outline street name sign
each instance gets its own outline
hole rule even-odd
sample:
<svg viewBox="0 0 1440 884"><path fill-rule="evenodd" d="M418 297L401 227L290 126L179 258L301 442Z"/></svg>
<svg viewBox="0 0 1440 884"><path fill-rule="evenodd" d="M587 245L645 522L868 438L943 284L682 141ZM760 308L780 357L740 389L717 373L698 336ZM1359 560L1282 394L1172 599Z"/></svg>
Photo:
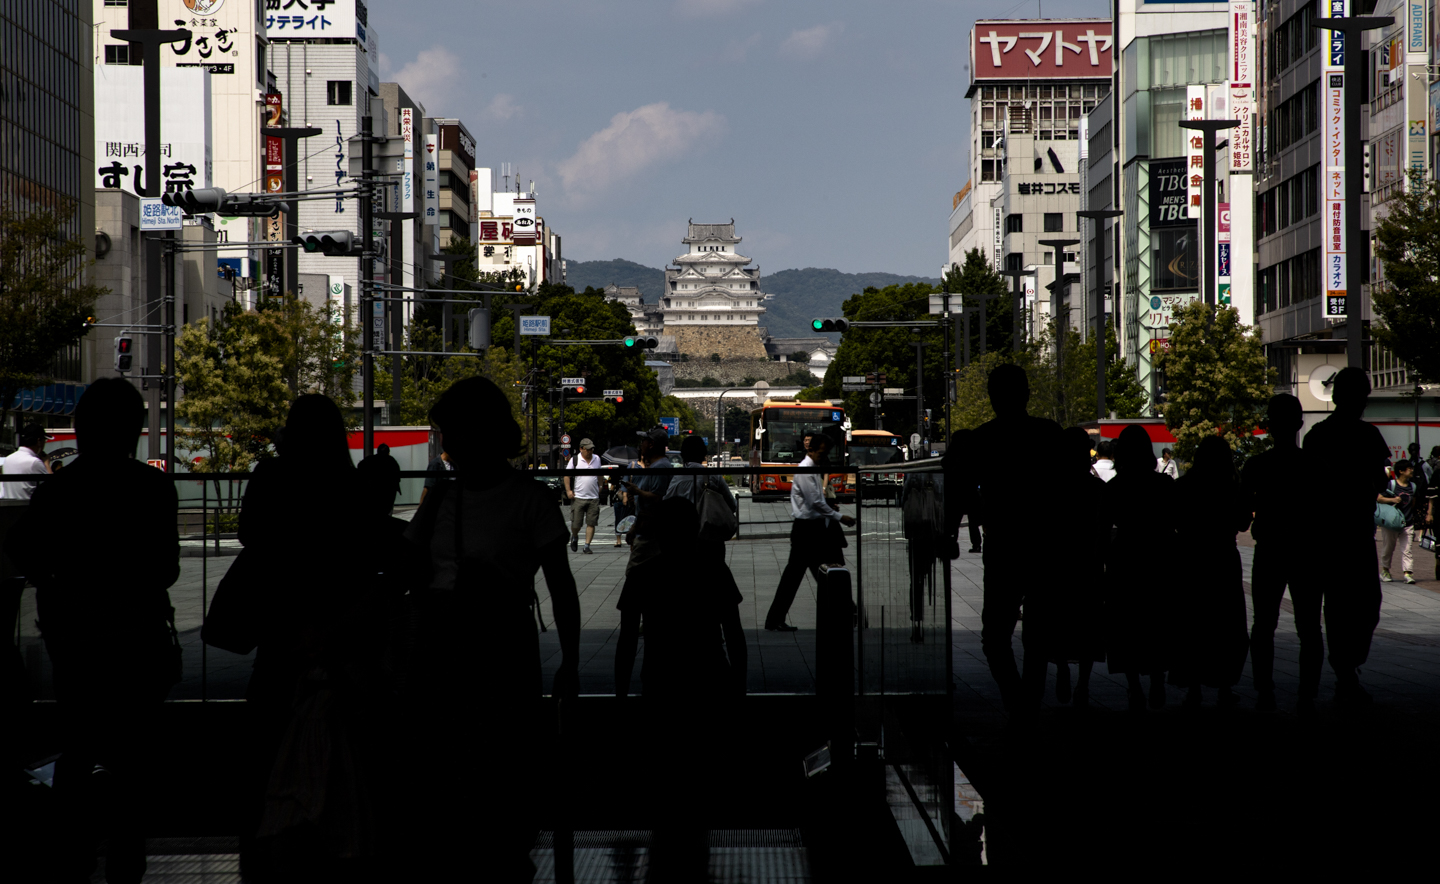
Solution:
<svg viewBox="0 0 1440 884"><path fill-rule="evenodd" d="M520 332L521 336L547 336L551 334L551 318L547 316L520 316L521 325Z"/></svg>

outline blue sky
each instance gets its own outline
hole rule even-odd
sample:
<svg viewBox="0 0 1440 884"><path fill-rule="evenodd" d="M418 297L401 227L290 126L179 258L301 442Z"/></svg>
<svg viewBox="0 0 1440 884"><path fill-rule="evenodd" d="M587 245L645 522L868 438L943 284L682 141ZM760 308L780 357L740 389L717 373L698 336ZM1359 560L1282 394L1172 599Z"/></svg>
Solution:
<svg viewBox="0 0 1440 884"><path fill-rule="evenodd" d="M797 2L793 0L530 0L522 3L372 0L369 20L380 29L381 79L399 81L434 116L460 117L477 138L480 165L513 164L524 182L534 179L543 216L563 237L566 258L582 260L624 258L657 267L679 254L685 221L736 221L743 251L767 272L811 266L935 276L944 258L951 197L966 181L968 31L975 17L1034 17L1038 0L1010 4L924 0ZM1047 17L1108 15L1108 0L1048 0L1042 9Z"/></svg>

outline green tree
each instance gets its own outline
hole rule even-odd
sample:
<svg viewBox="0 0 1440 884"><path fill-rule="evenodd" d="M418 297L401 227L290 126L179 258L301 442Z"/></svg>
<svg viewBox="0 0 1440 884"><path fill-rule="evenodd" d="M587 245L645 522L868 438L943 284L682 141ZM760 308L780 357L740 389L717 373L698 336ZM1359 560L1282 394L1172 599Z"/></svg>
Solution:
<svg viewBox="0 0 1440 884"><path fill-rule="evenodd" d="M808 364L810 360L810 354L807 352L802 350L789 354L788 361L802 364Z"/></svg>
<svg viewBox="0 0 1440 884"><path fill-rule="evenodd" d="M1426 179L1412 170L1407 191L1386 201L1387 214L1375 230L1375 255L1384 265L1384 280L1371 291L1376 314L1382 320L1371 328L1375 339L1427 381L1440 380L1440 181Z"/></svg>
<svg viewBox="0 0 1440 884"><path fill-rule="evenodd" d="M521 393L527 368L505 348L493 347L478 356L467 345L456 348L457 355L448 357L405 357L401 359L401 397L399 419L405 426L428 426L430 410L448 388L457 381L476 376L486 377L507 393L515 417L522 425L527 447L529 443L530 423L521 408ZM406 350L437 351L441 344L439 330L428 325L413 323L406 330ZM376 360L375 384L376 390L393 390L393 369L395 357L385 356Z"/></svg>
<svg viewBox="0 0 1440 884"><path fill-rule="evenodd" d="M985 341L986 352L1013 349L1013 299L1005 278L990 266L980 249L974 248L966 253L964 266L953 264L945 275L946 286L951 294L951 312L955 313L964 308L978 308L979 303L973 296L982 295L994 296L985 301L986 317ZM970 319L970 343L972 356L979 356L980 332L978 314ZM954 346L963 351L963 341L957 340Z"/></svg>
<svg viewBox="0 0 1440 884"><path fill-rule="evenodd" d="M1236 453L1237 465L1268 446L1268 437L1256 438L1252 432L1262 423L1265 404L1273 393L1274 370L1268 366L1259 330L1243 325L1235 308L1217 308L1198 301L1177 311L1170 332L1169 350L1157 354L1156 369L1165 373L1167 396L1157 407L1177 440L1174 456L1184 464L1189 463L1202 438L1221 434Z"/></svg>
<svg viewBox="0 0 1440 884"><path fill-rule="evenodd" d="M345 411L357 401L353 381L360 368L361 352L358 334L345 334L347 316L329 305L317 308L308 302L287 294L284 298L267 300L254 315L258 323L257 332L266 351L280 360L291 400L306 393L319 393L329 397Z"/></svg>
<svg viewBox="0 0 1440 884"><path fill-rule="evenodd" d="M0 207L0 427L5 426L12 401L20 390L49 382L58 356L86 333L84 321L93 314L97 298L109 290L84 281L87 230L72 238L66 231L77 207L67 200L54 208L24 213Z"/></svg>
<svg viewBox="0 0 1440 884"><path fill-rule="evenodd" d="M637 430L656 425L661 398L656 373L645 365L644 351L638 353L619 345L557 346L544 339L523 340L520 361L527 371L534 364L538 387L543 391L558 384L560 377L581 376L595 389L616 388L624 390L624 402L618 405L597 401L571 402L566 407L564 431L590 437L600 446L605 442L631 444ZM552 330L570 340L617 340L637 333L625 306L605 298L603 291L590 288L577 294L572 287L543 282L529 298L531 306L526 313L551 317ZM513 348L514 316L508 311L497 315L493 328L494 350ZM553 407L548 393L541 393L539 404L542 441L549 426L559 429L558 398Z"/></svg>
<svg viewBox="0 0 1440 884"><path fill-rule="evenodd" d="M1097 419L1096 396L1096 353L1093 339L1083 340L1080 332L1072 328L1067 331L1062 345L1063 357L1057 365L1048 351L1037 361L1040 372L1052 375L1047 380L1063 392L1055 407L1054 418L1064 426L1072 426ZM1122 418L1140 418L1149 396L1138 382L1135 368L1127 361L1119 358L1119 347L1113 320L1106 323L1106 408ZM1053 337L1053 330L1047 330L1047 339Z"/></svg>
<svg viewBox="0 0 1440 884"><path fill-rule="evenodd" d="M942 331L933 325L913 331L908 328L857 328L846 333L827 371L821 387L825 398L843 398L847 412L856 428L875 428L880 417L865 392L844 393L841 389L841 377L878 371L887 374L886 386L903 388L912 396L918 386L922 388L926 402L938 417L944 404L946 380L950 373ZM934 319L928 312L929 296L938 289L926 283L887 286L884 290L868 288L843 302L843 315L851 321L930 321ZM884 429L907 436L917 428L914 403L893 401L885 408ZM924 343L922 368L917 379L915 342Z"/></svg>
<svg viewBox="0 0 1440 884"><path fill-rule="evenodd" d="M273 455L272 443L284 421L285 410L295 396L286 382L286 364L268 345L273 330L260 315L229 304L219 324L212 324L208 317L183 327L176 339L176 378L182 394L176 405L176 415L185 425L176 429L180 444L200 458L189 467L194 472L236 472L249 470L256 461Z"/></svg>

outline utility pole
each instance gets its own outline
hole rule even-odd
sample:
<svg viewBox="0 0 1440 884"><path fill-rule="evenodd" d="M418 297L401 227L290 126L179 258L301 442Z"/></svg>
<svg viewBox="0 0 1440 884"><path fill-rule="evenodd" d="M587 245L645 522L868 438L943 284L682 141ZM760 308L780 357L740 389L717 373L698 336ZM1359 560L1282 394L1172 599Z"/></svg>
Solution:
<svg viewBox="0 0 1440 884"><path fill-rule="evenodd" d="M989 300L1000 296L996 294L981 295L973 294L967 296L979 302L978 307L979 332L978 343L978 357L985 357L987 350L987 335L988 329L986 304Z"/></svg>
<svg viewBox="0 0 1440 884"><path fill-rule="evenodd" d="M364 243L363 253L359 260L360 294L360 325L362 337L362 359L363 435L364 458L374 454L374 363L376 344L373 319L374 293L373 283L375 252L374 225L373 213L374 209L373 150L373 117L367 112L361 121L363 193L361 200L361 220Z"/></svg>
<svg viewBox="0 0 1440 884"><path fill-rule="evenodd" d="M1203 142L1203 184L1201 230L1202 264L1202 297L1205 304L1215 306L1217 297L1217 285L1215 271L1215 244L1218 228L1216 199L1215 136L1218 131L1233 128L1241 124L1239 120L1182 120L1178 122L1180 128L1202 132Z"/></svg>
<svg viewBox="0 0 1440 884"><path fill-rule="evenodd" d="M391 358L392 389L387 404L386 422L392 426L399 426L403 386L402 379L403 357L398 354L404 349L403 338L404 324L403 295L399 294L405 289L403 272L405 256L404 229L402 224L394 223L419 217L419 211L401 212L382 211L374 214L379 218L390 222L390 259L389 276L392 288L390 293L386 296L384 312L387 317Z"/></svg>
<svg viewBox="0 0 1440 884"><path fill-rule="evenodd" d="M923 350L925 343L923 339L910 341L916 352L916 405L917 425L916 432L920 434L922 450L926 450L926 437L924 421L924 407L923 384L924 377L923 362Z"/></svg>
<svg viewBox="0 0 1440 884"><path fill-rule="evenodd" d="M1365 259L1366 239L1362 226L1361 202L1363 189L1364 145L1362 138L1362 111L1368 103L1369 54L1361 46L1363 32L1392 26L1395 20L1389 16L1357 16L1338 18L1321 18L1311 21L1314 27L1339 33L1340 46L1326 45L1323 50L1333 53L1339 47L1344 57L1344 167L1346 266L1346 350L1348 367L1365 369L1363 302L1362 294L1368 271Z"/></svg>
<svg viewBox="0 0 1440 884"><path fill-rule="evenodd" d="M284 171L286 192L291 194L298 193L298 140L321 134L322 130L317 127L263 127L262 135L283 139L284 143L285 166ZM286 257L285 289L293 296L299 295L298 270L298 255ZM293 242L298 233L298 204L291 203L291 211L286 211L285 236L287 242Z"/></svg>
<svg viewBox="0 0 1440 884"><path fill-rule="evenodd" d="M1095 263L1095 338L1097 369L1097 420L1104 420L1108 413L1106 406L1106 355L1106 325L1104 305L1104 278L1105 272L1104 221L1122 216L1123 210L1083 210L1077 213L1079 217L1094 222Z"/></svg>
<svg viewBox="0 0 1440 884"><path fill-rule="evenodd" d="M152 29L115 29L110 31L111 38L140 44L142 53L145 148L145 180L136 184L136 193L156 199L163 194L161 164L162 137L161 124L160 48L175 42L188 42L193 34L186 28L168 30ZM161 460L161 391L168 386L160 383L162 345L155 341L155 332L146 335L145 373L149 382L148 459ZM145 235L147 324L154 324L161 313L161 240L152 233ZM173 351L165 367L166 374L173 376Z"/></svg>
<svg viewBox="0 0 1440 884"><path fill-rule="evenodd" d="M449 293L454 291L454 283L452 273L452 268L455 263L461 261L474 261L473 255L467 254L450 254L441 252L429 256L429 260L443 264L443 288L447 293L442 309L442 350L449 350L453 337L453 296Z"/></svg>

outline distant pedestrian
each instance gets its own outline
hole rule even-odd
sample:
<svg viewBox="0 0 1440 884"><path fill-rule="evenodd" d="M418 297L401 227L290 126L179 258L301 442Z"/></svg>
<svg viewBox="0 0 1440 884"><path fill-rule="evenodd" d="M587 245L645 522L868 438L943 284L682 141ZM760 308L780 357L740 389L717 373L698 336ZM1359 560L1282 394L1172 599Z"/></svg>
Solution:
<svg viewBox="0 0 1440 884"><path fill-rule="evenodd" d="M1103 481L1107 483L1114 479L1116 474L1113 460L1114 452L1114 443L1108 439L1100 439L1096 445L1096 459L1093 465L1094 474Z"/></svg>
<svg viewBox="0 0 1440 884"><path fill-rule="evenodd" d="M1157 584L1144 552L1175 547L1176 483L1167 476L1154 472L1153 448L1145 429L1133 424L1122 431L1116 445L1116 479L1106 485L1105 514L1115 530L1107 558L1104 619L1107 671L1125 675L1130 712L1144 712L1147 699L1141 685L1141 675L1150 675L1149 706L1158 710L1166 704L1165 674L1173 662L1177 616L1175 592Z"/></svg>
<svg viewBox="0 0 1440 884"><path fill-rule="evenodd" d="M855 524L855 518L841 513L826 502L824 491L825 477L819 473L793 475L790 503L793 520L790 541L790 553L765 620L765 628L770 631L794 632L799 628L784 622L806 571L832 562L837 551L829 526L833 522L849 527ZM825 433L814 433L810 438L810 448L797 467L804 468L824 465L833 440Z"/></svg>
<svg viewBox="0 0 1440 884"><path fill-rule="evenodd" d="M1295 516L1306 509L1307 488L1295 478L1313 474L1308 454L1298 446L1297 436L1304 422L1301 402L1292 394L1279 394L1271 398L1267 407L1266 428L1273 444L1270 449L1246 460L1242 473L1242 488L1253 516L1251 534L1255 544L1251 583L1254 615L1250 639L1250 654L1257 711L1270 712L1276 709L1274 674L1274 636L1287 587L1290 595L1299 642L1300 683L1296 709L1301 714L1313 713L1324 657L1324 644L1321 629L1321 605L1309 564L1313 552L1304 522Z"/></svg>
<svg viewBox="0 0 1440 884"><path fill-rule="evenodd" d="M164 762L158 749L169 737L160 724L162 702L180 675L180 651L168 589L179 577L178 497L173 483L164 473L134 459L146 413L140 393L125 379L104 377L88 387L75 408L76 444L81 454L70 468L35 488L28 512L9 534L5 550L37 588L36 606L45 646L52 663L62 752L53 781L61 815L61 850L54 880L87 882L96 865L96 844L106 838L106 881L139 884L146 871L146 821L151 802L144 793L159 788L154 773ZM34 453L43 433L22 435ZM124 501L125 517L115 518L115 501Z"/></svg>
<svg viewBox="0 0 1440 884"><path fill-rule="evenodd" d="M1156 466L1156 471L1168 476L1172 479L1178 479L1179 477L1177 464L1173 457L1172 451L1169 447L1162 449L1161 457L1157 459Z"/></svg>
<svg viewBox="0 0 1440 884"><path fill-rule="evenodd" d="M966 520L970 543L969 554L980 554L983 550L983 538L981 529L978 487L966 483L973 478L973 469L968 462L974 455L974 431L961 429L953 432L942 461L944 473L951 493L945 496L946 528L946 537L955 543L954 551L958 556L958 529L961 521Z"/></svg>
<svg viewBox="0 0 1440 884"><path fill-rule="evenodd" d="M596 475L581 475L571 476L567 474L563 480L566 495L571 502L572 513L570 547L572 552L577 551L580 526L584 523L585 531L584 554L592 554L591 544L598 524L600 508L600 477ZM601 465L599 457L594 454L594 442L588 438L583 438L580 443L578 454L570 459L563 468L567 470L598 470Z"/></svg>
<svg viewBox="0 0 1440 884"><path fill-rule="evenodd" d="M1421 447L1419 442L1411 442L1408 447L1409 458L1415 470L1414 476L1417 480L1422 479L1427 485L1433 480L1432 466L1421 457Z"/></svg>
<svg viewBox="0 0 1440 884"><path fill-rule="evenodd" d="M902 528L906 541L910 583L910 597L911 643L923 643L927 598L933 604L937 583L936 562L943 556L948 560L955 535L946 536L945 499L945 476L939 472L916 472L906 473L900 490L898 503L902 511Z"/></svg>
<svg viewBox="0 0 1440 884"><path fill-rule="evenodd" d="M1201 704L1201 685L1218 689L1218 706L1232 709L1236 701L1232 689L1241 679L1248 650L1247 612L1241 560L1235 536L1249 527L1251 516L1227 440L1219 436L1208 436L1197 447L1192 468L1176 482L1177 560L1186 563L1179 580L1180 596L1176 601L1177 656L1173 682L1188 688L1184 706L1193 710Z"/></svg>
<svg viewBox="0 0 1440 884"><path fill-rule="evenodd" d="M1440 446L1432 446L1429 457L1424 461L1429 471L1429 475L1433 478L1437 470L1440 470Z"/></svg>
<svg viewBox="0 0 1440 884"><path fill-rule="evenodd" d="M18 436L19 448L3 460L3 476L45 475L50 473L43 456L44 444L49 438L43 428L33 422L21 427ZM31 500L39 481L8 481L0 483L0 499L23 501Z"/></svg>
<svg viewBox="0 0 1440 884"><path fill-rule="evenodd" d="M1422 496L1413 480L1414 468L1409 459L1402 459L1394 464L1394 477L1377 497L1377 502L1391 505L1399 509L1404 519L1404 524L1398 528L1379 526L1382 541L1380 555L1381 570L1380 575L1381 582L1390 582L1394 579L1391 572L1395 549L1399 545L1404 583L1414 584L1413 568L1412 529L1417 525L1417 517L1423 527L1425 508Z"/></svg>
<svg viewBox="0 0 1440 884"><path fill-rule="evenodd" d="M454 471L454 465L451 461L447 452L442 451L441 454L431 460L426 469L427 473L446 474ZM443 481L440 475L425 477L419 503L423 504L429 491Z"/></svg>
<svg viewBox="0 0 1440 884"><path fill-rule="evenodd" d="M633 508L630 503L628 494L625 490L621 476L617 475L609 475L605 480L608 486L610 503L612 508L613 524L615 531L614 546L618 548L624 545L624 536L619 527L623 519L627 516L633 514Z"/></svg>
<svg viewBox="0 0 1440 884"><path fill-rule="evenodd" d="M1315 584L1322 591L1329 659L1337 679L1335 699L1340 706L1362 710L1374 702L1359 682L1359 668L1367 661L1374 630L1378 624L1382 597L1375 543L1374 511L1378 494L1385 489L1389 448L1378 429L1362 419L1370 392L1369 378L1361 368L1347 367L1336 374L1332 387L1335 412L1305 433L1304 448L1318 469L1324 469L1326 493L1318 495L1310 505L1313 523L1326 526L1326 579Z"/></svg>

